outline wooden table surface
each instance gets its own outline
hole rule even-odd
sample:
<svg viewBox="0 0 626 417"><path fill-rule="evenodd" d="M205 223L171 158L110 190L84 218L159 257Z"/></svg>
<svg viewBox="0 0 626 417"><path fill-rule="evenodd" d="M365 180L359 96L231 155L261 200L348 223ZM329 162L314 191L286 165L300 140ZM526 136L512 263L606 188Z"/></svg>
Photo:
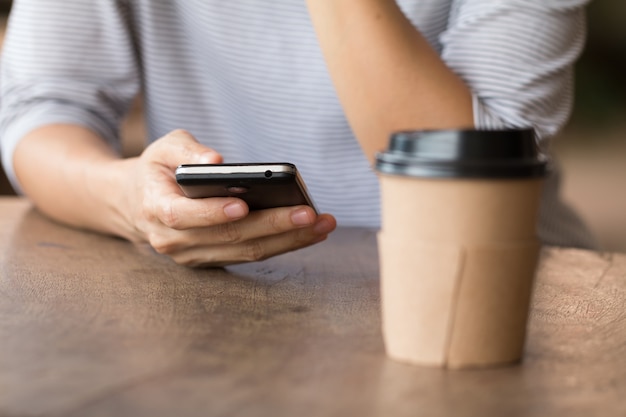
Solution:
<svg viewBox="0 0 626 417"><path fill-rule="evenodd" d="M387 359L381 342L377 251L374 231L341 228L324 243L262 262L221 269L195 270L179 266L139 245L59 226L43 218L23 198L0 198L0 416L419 416L626 416L626 255L551 248L543 251L531 316L525 361L520 365L485 370L451 371L400 364Z"/></svg>

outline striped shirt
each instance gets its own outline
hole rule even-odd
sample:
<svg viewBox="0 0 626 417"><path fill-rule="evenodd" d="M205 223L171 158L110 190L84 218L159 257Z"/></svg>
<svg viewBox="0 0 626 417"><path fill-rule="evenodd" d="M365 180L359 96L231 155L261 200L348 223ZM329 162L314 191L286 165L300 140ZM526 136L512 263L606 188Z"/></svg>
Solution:
<svg viewBox="0 0 626 417"><path fill-rule="evenodd" d="M149 142L179 127L190 131L198 140L222 153L226 162L287 161L297 164L320 210L334 214L342 226L380 227L378 180L352 133L333 88L304 1L212 0L15 0L2 56L0 86L0 137L3 162L13 185L20 190L12 168L12 153L18 141L29 131L49 123L76 123L96 131L114 146L119 147L119 124L139 90L143 93ZM584 0L397 0L404 13L447 63L472 89L475 125L483 129L534 125L542 144L555 135L568 119L572 103L572 65L582 50L585 38ZM557 177L548 180L541 213L540 236L546 244L590 247L592 240L574 214L558 200Z"/></svg>

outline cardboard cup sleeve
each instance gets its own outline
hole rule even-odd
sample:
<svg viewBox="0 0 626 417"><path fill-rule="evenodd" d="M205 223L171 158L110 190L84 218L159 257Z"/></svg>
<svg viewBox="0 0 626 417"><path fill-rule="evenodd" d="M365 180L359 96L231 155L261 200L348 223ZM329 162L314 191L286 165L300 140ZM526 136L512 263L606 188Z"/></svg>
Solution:
<svg viewBox="0 0 626 417"><path fill-rule="evenodd" d="M378 236L381 276L381 290L383 333L387 353L391 358L409 363L454 368L489 366L519 361L523 352L529 307L540 244L536 240L465 246L457 243L432 243L409 238L391 238L381 231Z"/></svg>

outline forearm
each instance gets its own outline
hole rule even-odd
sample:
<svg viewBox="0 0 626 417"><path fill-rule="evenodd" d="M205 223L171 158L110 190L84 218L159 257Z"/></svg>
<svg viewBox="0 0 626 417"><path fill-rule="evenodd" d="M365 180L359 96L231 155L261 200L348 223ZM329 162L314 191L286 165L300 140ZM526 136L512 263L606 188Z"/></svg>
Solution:
<svg viewBox="0 0 626 417"><path fill-rule="evenodd" d="M43 213L56 220L73 226L133 239L135 235L123 209L124 177L133 162L119 159L106 143L88 129L70 125L51 125L35 130L22 139L15 150L14 159L14 168L21 186L25 193Z"/></svg>
<svg viewBox="0 0 626 417"><path fill-rule="evenodd" d="M404 15L394 0L307 0L310 14L331 76L347 117L355 134L368 158L373 159L375 152L385 147L390 133L396 130L473 127L472 100L470 90L459 77L449 69L420 33Z"/></svg>

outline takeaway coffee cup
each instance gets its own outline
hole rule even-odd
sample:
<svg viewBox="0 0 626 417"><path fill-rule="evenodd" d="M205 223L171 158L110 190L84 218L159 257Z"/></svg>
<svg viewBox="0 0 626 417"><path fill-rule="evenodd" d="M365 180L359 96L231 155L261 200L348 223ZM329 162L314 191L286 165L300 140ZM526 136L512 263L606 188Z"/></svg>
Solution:
<svg viewBox="0 0 626 417"><path fill-rule="evenodd" d="M387 353L393 359L418 364L455 368L499 365L519 361L523 352L529 307L540 246L536 234L536 228L542 183L547 170L547 159L539 152L532 129L514 130L463 130L398 132L392 135L387 149L376 156L376 165L381 191L382 226L378 236L381 278L381 294L384 342Z"/></svg>

